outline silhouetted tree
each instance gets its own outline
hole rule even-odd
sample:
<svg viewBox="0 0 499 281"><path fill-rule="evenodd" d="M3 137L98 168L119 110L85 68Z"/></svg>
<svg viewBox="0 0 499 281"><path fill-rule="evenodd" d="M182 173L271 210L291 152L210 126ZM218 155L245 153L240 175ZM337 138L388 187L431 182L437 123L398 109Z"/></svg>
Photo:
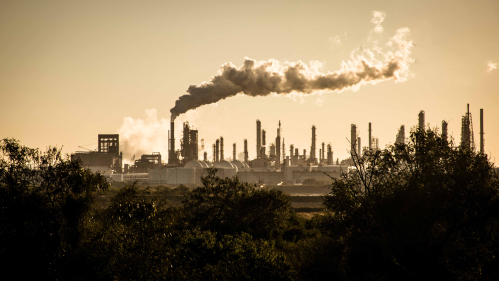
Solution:
<svg viewBox="0 0 499 281"><path fill-rule="evenodd" d="M486 156L464 147L455 147L435 130L412 131L408 144L398 144L381 151L370 150L362 156L351 155L356 165L352 171L343 175L340 180L333 180L331 191L323 203L327 213L324 230L345 242L345 273L358 279L373 280L429 277L438 280L475 280L497 275L497 259L499 252L498 228L499 208L499 185L497 175Z"/></svg>
<svg viewBox="0 0 499 281"><path fill-rule="evenodd" d="M220 234L228 234L233 235L238 233L245 232L256 238L270 238L273 232L278 231L285 226L292 212L289 196L285 195L282 191L275 189L262 188L258 189L249 184L240 182L237 177L221 179L215 176L215 170L211 170L208 176L202 178L203 185L185 194L185 199L183 205L187 225L189 228L214 231Z"/></svg>
<svg viewBox="0 0 499 281"><path fill-rule="evenodd" d="M11 139L3 139L0 143L0 228L0 263L4 269L2 273L4 278L19 280L35 276L43 279L68 278L66 274L70 273L72 254L80 247L83 221L90 208L93 201L98 193L106 190L109 186L104 177L92 173L88 170L83 169L81 162L76 160L70 160L68 156L62 157L60 149L50 148L42 154L38 149L33 149L20 145L18 141Z"/></svg>

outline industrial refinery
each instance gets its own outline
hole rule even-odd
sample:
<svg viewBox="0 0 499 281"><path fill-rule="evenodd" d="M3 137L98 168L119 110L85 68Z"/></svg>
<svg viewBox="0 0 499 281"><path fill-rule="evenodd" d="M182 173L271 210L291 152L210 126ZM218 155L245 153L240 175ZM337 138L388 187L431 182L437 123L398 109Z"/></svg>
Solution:
<svg viewBox="0 0 499 281"><path fill-rule="evenodd" d="M261 120L256 120L254 140L255 158L249 160L248 153L250 138L242 139L240 144L235 143L227 145L228 149L227 154L223 135L216 139L213 144L205 144L213 150L210 158L205 148L204 139L199 139L199 131L186 122L178 124L172 119L168 136L168 161L164 160L160 152L153 152L139 156L134 155L129 163L124 163L120 150L118 134L98 134L98 146L96 150L78 151L73 154L72 158L79 158L87 168L94 172L101 172L111 180L121 182L138 181L153 184L167 184L171 185L188 184L201 184L201 177L207 175L209 168L217 168L217 177L237 177L243 182L274 185L299 185L308 179L321 182L326 182L333 178L339 177L342 171L347 171L354 163L351 158L341 160L334 157L333 146L326 140L318 141L317 129L315 125L311 126L310 137L310 149L296 146L282 134L283 123L279 121L276 125L276 134L273 142L268 141L268 132L263 128ZM369 150L380 150L380 143L378 138L372 135L372 124L367 122L368 139L363 147L359 133L359 127L355 124L351 124L349 150L351 155L361 155ZM475 149L472 117L468 104L467 109L461 120L461 134L460 145ZM406 138L405 125L401 125L394 135L393 144L405 144ZM479 151L484 154L483 109L480 110ZM419 111L417 129L425 131L425 111ZM447 138L448 121L442 120L441 134ZM181 125L181 135L175 134L175 127ZM175 147L176 137L180 137L180 148ZM242 152L236 149L242 145Z"/></svg>

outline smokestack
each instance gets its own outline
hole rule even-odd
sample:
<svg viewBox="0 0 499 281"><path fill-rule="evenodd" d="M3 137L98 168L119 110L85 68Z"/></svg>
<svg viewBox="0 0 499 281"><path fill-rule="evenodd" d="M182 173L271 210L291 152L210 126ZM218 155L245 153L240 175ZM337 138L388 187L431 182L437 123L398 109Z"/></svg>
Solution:
<svg viewBox="0 0 499 281"><path fill-rule="evenodd" d="M220 161L224 160L224 141L223 137L220 137Z"/></svg>
<svg viewBox="0 0 499 281"><path fill-rule="evenodd" d="M325 160L325 144L326 143L322 142L322 152L321 156L323 163Z"/></svg>
<svg viewBox="0 0 499 281"><path fill-rule="evenodd" d="M294 155L294 146L292 143L290 146L290 157L291 159Z"/></svg>
<svg viewBox="0 0 499 281"><path fill-rule="evenodd" d="M217 154L216 148L216 144L213 144L213 156L212 161L215 162L216 162Z"/></svg>
<svg viewBox="0 0 499 281"><path fill-rule="evenodd" d="M247 139L244 139L244 162L247 163L248 161L248 150Z"/></svg>
<svg viewBox="0 0 499 281"><path fill-rule="evenodd" d="M262 130L262 146L265 146L266 144L266 131L264 130Z"/></svg>
<svg viewBox="0 0 499 281"><path fill-rule="evenodd" d="M422 109L418 115L419 126L419 130L423 130L424 132L425 128L425 113Z"/></svg>
<svg viewBox="0 0 499 281"><path fill-rule="evenodd" d="M303 149L303 157L305 161L307 159L306 154L306 149Z"/></svg>
<svg viewBox="0 0 499 281"><path fill-rule="evenodd" d="M442 139L443 137L446 141L447 140L448 132L448 125L447 121L443 120L442 123Z"/></svg>
<svg viewBox="0 0 499 281"><path fill-rule="evenodd" d="M279 126L277 130L276 145L276 167L280 167L281 160L280 155L281 157L281 140L280 136L281 124L279 120Z"/></svg>
<svg viewBox="0 0 499 281"><path fill-rule="evenodd" d="M313 126L312 127L312 141L311 146L310 157L313 161L316 157L316 153L315 155L316 149L316 129L315 125Z"/></svg>
<svg viewBox="0 0 499 281"><path fill-rule="evenodd" d="M359 137L357 137L357 142L358 150L357 154L360 158L361 154L361 138Z"/></svg>
<svg viewBox="0 0 499 281"><path fill-rule="evenodd" d="M351 144L351 148L350 152L352 156L355 152L356 148L356 138L357 140L356 126L355 124L351 124L351 139L350 137Z"/></svg>
<svg viewBox="0 0 499 281"><path fill-rule="evenodd" d="M204 154L204 159L202 160L207 161L208 161L207 156L207 152L206 151L202 154Z"/></svg>
<svg viewBox="0 0 499 281"><path fill-rule="evenodd" d="M294 164L297 164L298 156L299 158L299 149L297 148L295 148L295 155L296 163Z"/></svg>
<svg viewBox="0 0 499 281"><path fill-rule="evenodd" d="M175 140L174 135L175 137L174 130L174 123L173 118L170 125L170 133L171 131L170 140L170 145L171 145L170 149L169 160L169 164L176 164L177 160L176 162L175 145Z"/></svg>
<svg viewBox="0 0 499 281"><path fill-rule="evenodd" d="M220 158L219 160L220 150L220 141L218 138L216 141L216 162L219 162Z"/></svg>
<svg viewBox="0 0 499 281"><path fill-rule="evenodd" d="M483 127L484 123L483 116L483 109L480 109L480 153L484 154L484 131Z"/></svg>
<svg viewBox="0 0 499 281"><path fill-rule="evenodd" d="M236 143L233 143L233 159L235 162L236 158Z"/></svg>
<svg viewBox="0 0 499 281"><path fill-rule="evenodd" d="M327 165L332 165L333 163L333 154L331 146L331 144L328 144L327 149L328 150L327 153Z"/></svg>
<svg viewBox="0 0 499 281"><path fill-rule="evenodd" d="M371 122L369 122L368 130L369 144L369 150L372 149L372 134L371 136L372 131Z"/></svg>
<svg viewBox="0 0 499 281"><path fill-rule="evenodd" d="M256 158L261 158L261 123L258 119L256 122L257 128L256 152Z"/></svg>

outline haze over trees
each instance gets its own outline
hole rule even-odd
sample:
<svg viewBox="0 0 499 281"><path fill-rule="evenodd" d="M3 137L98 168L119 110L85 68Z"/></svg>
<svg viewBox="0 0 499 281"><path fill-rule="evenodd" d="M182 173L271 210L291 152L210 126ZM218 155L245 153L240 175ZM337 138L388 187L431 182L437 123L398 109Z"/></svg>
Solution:
<svg viewBox="0 0 499 281"><path fill-rule="evenodd" d="M275 189L257 188L236 179L219 179L211 173L203 179L203 185L183 194L183 203L174 207L167 199L184 193L167 188L141 187L133 184L118 190L105 207L96 203L97 196L110 196L108 184L102 176L83 169L81 163L62 156L59 150L52 148L43 153L23 146L17 141L5 138L0 144L0 260L6 280L35 278L67 280L370 280L497 280L499 276L499 181L492 165L486 156L466 147L457 147L434 130L412 132L407 144L390 146L380 151L369 151L361 156L353 155L356 167L338 179L332 179L329 192L324 198L324 212L309 219L298 216L290 206L290 197Z"/></svg>

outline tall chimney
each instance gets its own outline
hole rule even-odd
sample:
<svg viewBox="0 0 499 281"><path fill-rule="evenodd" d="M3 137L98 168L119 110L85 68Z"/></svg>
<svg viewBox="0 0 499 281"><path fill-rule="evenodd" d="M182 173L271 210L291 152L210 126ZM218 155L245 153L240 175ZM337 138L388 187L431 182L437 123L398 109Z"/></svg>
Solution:
<svg viewBox="0 0 499 281"><path fill-rule="evenodd" d="M202 160L207 161L207 153L205 150L204 155L204 159Z"/></svg>
<svg viewBox="0 0 499 281"><path fill-rule="evenodd" d="M170 145L171 145L170 149L169 160L169 164L176 164L175 144L174 131L174 122L172 119L170 126Z"/></svg>
<svg viewBox="0 0 499 281"><path fill-rule="evenodd" d="M305 161L307 159L306 154L306 149L303 149L303 155Z"/></svg>
<svg viewBox="0 0 499 281"><path fill-rule="evenodd" d="M281 145L281 141L280 136L281 124L279 120L279 126L277 130L276 145L276 167L280 167Z"/></svg>
<svg viewBox="0 0 499 281"><path fill-rule="evenodd" d="M480 109L480 153L484 154L484 131L483 127L484 123L483 116L483 109Z"/></svg>
<svg viewBox="0 0 499 281"><path fill-rule="evenodd" d="M419 126L419 130L423 130L424 132L425 126L425 113L422 109L418 115Z"/></svg>
<svg viewBox="0 0 499 281"><path fill-rule="evenodd" d="M447 121L443 120L442 123L442 139L443 137L446 141L447 140L448 132L448 125Z"/></svg>
<svg viewBox="0 0 499 281"><path fill-rule="evenodd" d="M223 137L220 137L220 161L223 160L224 160L224 141Z"/></svg>
<svg viewBox="0 0 499 281"><path fill-rule="evenodd" d="M262 130L262 146L265 146L266 144L266 131L264 130Z"/></svg>
<svg viewBox="0 0 499 281"><path fill-rule="evenodd" d="M313 126L312 127L312 141L311 146L310 157L313 161L316 157L316 129L315 125Z"/></svg>
<svg viewBox="0 0 499 281"><path fill-rule="evenodd" d="M333 155L331 145L332 144L328 144L327 147L327 165L332 165L333 163Z"/></svg>
<svg viewBox="0 0 499 281"><path fill-rule="evenodd" d="M369 144L369 149L372 149L372 133L371 135L372 131L371 122L369 122L368 130Z"/></svg>
<svg viewBox="0 0 499 281"><path fill-rule="evenodd" d="M213 156L212 161L215 162L216 162L216 154L217 156L216 148L216 144L213 144Z"/></svg>
<svg viewBox="0 0 499 281"><path fill-rule="evenodd" d="M244 139L244 162L247 163L248 161L248 150L247 139Z"/></svg>
<svg viewBox="0 0 499 281"><path fill-rule="evenodd" d="M219 160L220 152L220 141L218 138L216 141L216 157L215 161L218 162L219 162L220 158Z"/></svg>
<svg viewBox="0 0 499 281"><path fill-rule="evenodd" d="M321 156L323 163L325 160L325 144L326 143L322 142L322 152Z"/></svg>
<svg viewBox="0 0 499 281"><path fill-rule="evenodd" d="M236 143L233 143L233 161L237 160L236 157Z"/></svg>
<svg viewBox="0 0 499 281"><path fill-rule="evenodd" d="M351 124L351 139L350 137L351 144L351 148L350 152L352 156L353 155L356 149L356 141L357 139L356 126L355 124Z"/></svg>
<svg viewBox="0 0 499 281"><path fill-rule="evenodd" d="M257 132L256 149L256 158L260 158L261 156L261 124L260 120L257 120L256 122L257 128Z"/></svg>

